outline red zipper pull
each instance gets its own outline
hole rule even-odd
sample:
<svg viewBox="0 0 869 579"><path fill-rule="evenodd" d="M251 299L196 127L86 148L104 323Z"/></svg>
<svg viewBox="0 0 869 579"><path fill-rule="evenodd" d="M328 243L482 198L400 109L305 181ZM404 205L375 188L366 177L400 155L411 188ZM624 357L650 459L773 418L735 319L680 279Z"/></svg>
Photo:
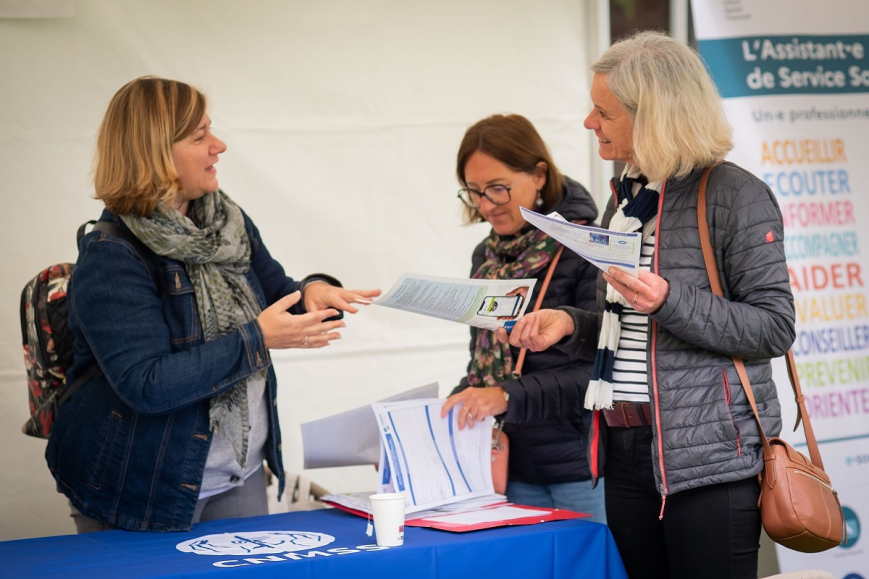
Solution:
<svg viewBox="0 0 869 579"><path fill-rule="evenodd" d="M663 518L666 501L667 496L665 495L661 495L662 497L662 503L661 510L659 514L659 520L662 520Z"/></svg>

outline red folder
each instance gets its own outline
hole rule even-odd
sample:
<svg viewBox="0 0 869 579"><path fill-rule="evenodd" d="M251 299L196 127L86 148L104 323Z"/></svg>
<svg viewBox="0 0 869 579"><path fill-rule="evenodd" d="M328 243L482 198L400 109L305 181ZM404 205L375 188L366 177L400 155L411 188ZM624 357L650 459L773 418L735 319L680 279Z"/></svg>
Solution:
<svg viewBox="0 0 869 579"><path fill-rule="evenodd" d="M406 520L405 526L414 527L422 527L453 532L465 532L507 526L514 526L529 525L552 521L574 519L592 516L586 513L579 513L564 509L558 509L520 505L503 502L484 507L479 510L488 510L508 506L512 508L528 510L530 516L472 523L458 523L444 520L464 513L447 513L426 517ZM350 508L330 501L323 501L324 503L349 513L365 518L371 517L368 513Z"/></svg>

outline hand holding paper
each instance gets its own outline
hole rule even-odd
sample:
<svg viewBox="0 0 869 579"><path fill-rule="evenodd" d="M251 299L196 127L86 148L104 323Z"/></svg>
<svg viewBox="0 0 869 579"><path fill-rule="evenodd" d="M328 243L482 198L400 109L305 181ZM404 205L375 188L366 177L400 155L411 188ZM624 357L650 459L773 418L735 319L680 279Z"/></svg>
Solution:
<svg viewBox="0 0 869 579"><path fill-rule="evenodd" d="M609 271L603 274L604 279L617 291L621 294L630 305L638 312L648 314L656 312L666 300L669 292L669 283L664 279L656 274L642 270L638 271L638 276L634 277L612 266Z"/></svg>
<svg viewBox="0 0 869 579"><path fill-rule="evenodd" d="M640 232L619 232L595 227L573 224L557 217L543 215L521 207L520 211L524 219L549 235L600 269L606 271L611 267L616 267L636 277L639 270L639 260L642 243L642 238Z"/></svg>
<svg viewBox="0 0 869 579"><path fill-rule="evenodd" d="M404 273L390 290L374 304L467 324L479 328L493 330L509 326L524 313L529 303L528 299L536 283L536 279L493 280L443 278Z"/></svg>
<svg viewBox="0 0 869 579"><path fill-rule="evenodd" d="M446 419L440 418L443 399L423 399L409 401L372 404L380 429L380 433L395 492L407 492L407 513L453 503L466 499L494 495L491 473L491 440L492 418L486 419L481 423L488 428L460 431L456 426L455 408L449 413Z"/></svg>

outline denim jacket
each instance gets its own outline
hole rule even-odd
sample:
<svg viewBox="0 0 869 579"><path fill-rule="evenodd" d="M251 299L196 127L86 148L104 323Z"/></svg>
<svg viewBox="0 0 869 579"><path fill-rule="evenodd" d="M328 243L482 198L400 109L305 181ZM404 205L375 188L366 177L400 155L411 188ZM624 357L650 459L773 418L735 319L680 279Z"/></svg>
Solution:
<svg viewBox="0 0 869 579"><path fill-rule="evenodd" d="M82 239L77 264L68 291L69 325L74 337L75 364L67 376L71 382L98 362L103 373L85 384L58 410L45 456L59 489L83 515L124 529L146 531L189 531L211 442L208 399L263 368L268 368L269 436L265 451L269 468L279 476L279 492L283 492L284 482L277 408L276 378L258 321L254 320L211 342L204 342L193 287L181 262L154 254L160 286L156 286L143 261L126 241L105 232L91 232ZM252 221L244 214L245 227L252 246L250 267L246 277L263 308L305 285L286 276L281 265L271 257ZM101 221L113 221L125 227L118 217L104 210ZM289 311L295 314L304 312L302 300Z"/></svg>

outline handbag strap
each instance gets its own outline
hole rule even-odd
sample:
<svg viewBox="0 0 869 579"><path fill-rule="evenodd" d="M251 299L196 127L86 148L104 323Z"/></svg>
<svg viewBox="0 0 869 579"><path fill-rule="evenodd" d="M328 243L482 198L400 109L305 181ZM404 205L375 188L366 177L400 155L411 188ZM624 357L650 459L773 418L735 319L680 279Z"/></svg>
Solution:
<svg viewBox="0 0 869 579"><path fill-rule="evenodd" d="M561 245L551 261L534 306L531 313L537 312L540 309L554 271L565 246ZM520 348L513 374L516 378L521 377L521 372L526 355L527 348ZM589 220L578 220L572 222L579 225L586 224Z"/></svg>
<svg viewBox="0 0 869 579"><path fill-rule="evenodd" d="M556 266L564 249L564 245L561 245L551 261L537 297L532 313L539 310ZM521 372L526 355L527 349L523 347L519 352L513 374L516 378L521 377Z"/></svg>
<svg viewBox="0 0 869 579"><path fill-rule="evenodd" d="M787 368L789 377L793 388L797 405L797 419L794 428L794 432L802 421L811 460L814 465L823 470L823 464L817 443L805 404L805 398L801 390L798 374L793 353L790 348L786 355Z"/></svg>
<svg viewBox="0 0 869 579"><path fill-rule="evenodd" d="M712 292L719 297L724 296L715 259L715 255L711 245L711 237L706 215L706 189L709 176L717 164L705 169L702 175L699 188L697 207L698 231L706 269ZM803 424L811 460L814 465L823 470L823 465L818 447L805 405L805 399L802 393L792 350L788 349L786 356L788 374L798 407L797 414L797 420L794 430L798 427L801 419ZM759 427L765 460L771 460L771 449L763 428L753 393L743 361L734 355L733 360L738 375Z"/></svg>

